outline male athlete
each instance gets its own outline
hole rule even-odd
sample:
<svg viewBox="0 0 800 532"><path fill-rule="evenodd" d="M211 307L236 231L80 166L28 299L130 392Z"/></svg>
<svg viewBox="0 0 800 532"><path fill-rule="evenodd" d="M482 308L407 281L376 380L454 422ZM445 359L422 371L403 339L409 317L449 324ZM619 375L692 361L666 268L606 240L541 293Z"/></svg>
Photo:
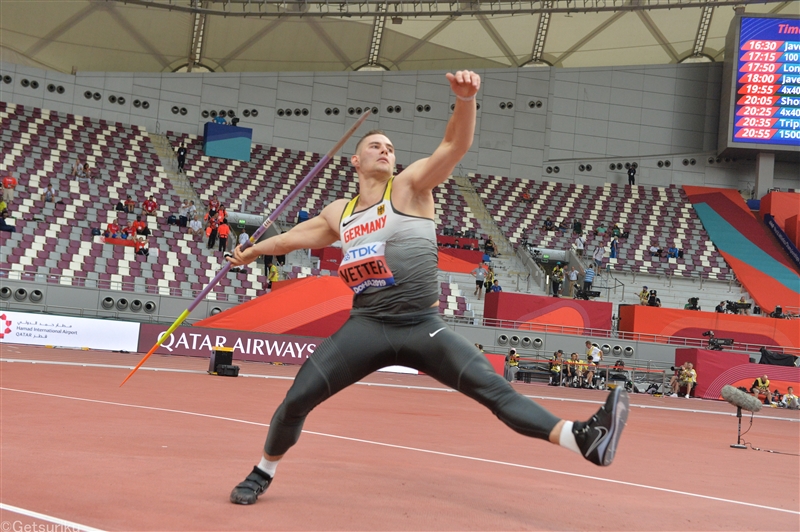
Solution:
<svg viewBox="0 0 800 532"><path fill-rule="evenodd" d="M449 329L438 313L437 250L432 189L445 181L471 146L476 120L476 95L480 87L480 76L468 70L445 74L457 101L441 144L430 157L416 161L394 178L395 152L391 141L379 131L371 131L359 141L351 161L359 177L359 195L351 200L339 199L324 208L320 215L242 251L239 247L229 260L235 267L249 263L261 255L283 255L297 249L325 247L341 239L344 256L338 275L355 293L350 317L338 332L322 343L300 369L290 390L272 418L261 461L230 495L231 503L253 504L272 482L279 461L299 439L306 416L324 400L382 367L396 364L415 368L487 406L504 423L521 434L546 440L582 454L585 458L600 466L611 464L628 412L627 394L618 386L609 396L604 406L587 422L571 422L558 419L531 400L520 395L494 369L474 345Z"/></svg>

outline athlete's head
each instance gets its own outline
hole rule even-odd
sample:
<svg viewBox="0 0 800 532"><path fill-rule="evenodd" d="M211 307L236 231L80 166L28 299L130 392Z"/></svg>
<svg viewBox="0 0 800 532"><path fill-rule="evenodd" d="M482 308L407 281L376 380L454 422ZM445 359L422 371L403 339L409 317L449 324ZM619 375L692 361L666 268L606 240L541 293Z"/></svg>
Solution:
<svg viewBox="0 0 800 532"><path fill-rule="evenodd" d="M351 163L359 173L375 173L391 175L393 173L396 159L393 145L383 132L379 130L371 130L359 141L356 147L355 153L351 158Z"/></svg>

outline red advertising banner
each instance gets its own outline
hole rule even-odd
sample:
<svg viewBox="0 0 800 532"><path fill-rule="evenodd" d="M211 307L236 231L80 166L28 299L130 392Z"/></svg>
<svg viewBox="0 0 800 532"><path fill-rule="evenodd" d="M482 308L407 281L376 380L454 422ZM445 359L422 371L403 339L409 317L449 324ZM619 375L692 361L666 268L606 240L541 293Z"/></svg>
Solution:
<svg viewBox="0 0 800 532"><path fill-rule="evenodd" d="M193 356L209 358L213 346L234 347L233 360L265 362L279 362L287 364L303 364L324 338L281 335L255 332L193 327L180 327L167 338L155 353L162 354ZM148 351L169 327L164 325L142 324L139 333L138 351L143 353Z"/></svg>

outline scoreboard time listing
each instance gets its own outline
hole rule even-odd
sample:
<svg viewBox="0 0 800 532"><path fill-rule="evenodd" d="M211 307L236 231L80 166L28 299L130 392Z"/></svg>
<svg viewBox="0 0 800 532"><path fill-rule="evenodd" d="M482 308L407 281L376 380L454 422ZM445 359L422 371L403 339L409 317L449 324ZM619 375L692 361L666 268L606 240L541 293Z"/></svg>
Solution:
<svg viewBox="0 0 800 532"><path fill-rule="evenodd" d="M800 21L787 19L742 17L738 46L738 63L734 117L733 142L800 146Z"/></svg>

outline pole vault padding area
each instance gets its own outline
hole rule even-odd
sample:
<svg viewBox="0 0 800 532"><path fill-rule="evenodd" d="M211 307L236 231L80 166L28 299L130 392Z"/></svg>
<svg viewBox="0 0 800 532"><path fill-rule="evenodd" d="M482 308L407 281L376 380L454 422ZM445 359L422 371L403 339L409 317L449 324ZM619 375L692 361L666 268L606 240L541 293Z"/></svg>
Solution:
<svg viewBox="0 0 800 532"><path fill-rule="evenodd" d="M194 325L199 327L318 337L328 337L341 327L349 316L352 305L353 292L336 276L321 276L319 277L307 277L287 284L266 294L198 322Z"/></svg>
<svg viewBox="0 0 800 532"><path fill-rule="evenodd" d="M784 347L800 347L800 320L789 320L755 316L738 315L634 305L620 305L619 312L620 318L618 330L622 332L673 337L695 338L706 340L702 333L712 330L717 338L733 338L735 342Z"/></svg>
<svg viewBox="0 0 800 532"><path fill-rule="evenodd" d="M770 214L774 219L778 226L782 228L792 241L796 247L800 247L800 234L798 234L798 213L800 213L800 194L796 193L782 192L770 192L761 199L759 213L762 220L765 214Z"/></svg>
<svg viewBox="0 0 800 532"><path fill-rule="evenodd" d="M688 361L692 363L697 373L696 397L707 399L721 399L721 390L724 385L729 384L735 387L743 387L749 390L754 380L765 374L769 377L771 390L777 390L782 394L786 393L789 386L793 386L797 390L800 385L800 368L749 363L749 355L692 348L676 348L675 363L676 367Z"/></svg>
<svg viewBox="0 0 800 532"><path fill-rule="evenodd" d="M560 326L566 328L565 333L583 334L586 329L611 330L613 305L611 303L594 301L560 298L514 293L497 292L486 294L484 309L484 318L489 320L523 322L518 328L526 330L538 330L544 326Z"/></svg>
<svg viewBox="0 0 800 532"><path fill-rule="evenodd" d="M795 306L800 297L800 278L793 264L767 228L752 214L737 190L691 186L683 186L712 241L734 271L737 278L761 308L771 313L777 306Z"/></svg>

